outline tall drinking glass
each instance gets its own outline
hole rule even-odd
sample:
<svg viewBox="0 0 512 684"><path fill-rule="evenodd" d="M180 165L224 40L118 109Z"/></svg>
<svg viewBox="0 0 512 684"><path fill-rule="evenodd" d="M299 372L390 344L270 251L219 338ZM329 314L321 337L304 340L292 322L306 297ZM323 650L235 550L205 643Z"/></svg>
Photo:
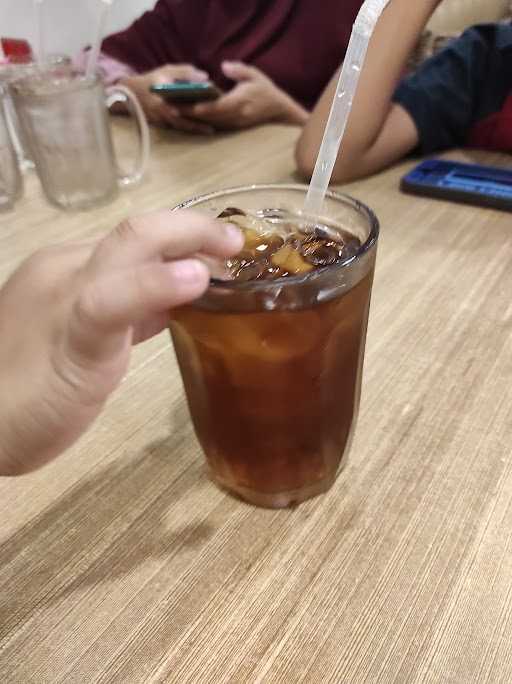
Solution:
<svg viewBox="0 0 512 684"><path fill-rule="evenodd" d="M27 139L43 189L48 200L63 209L85 209L108 202L117 195L119 187L132 184L142 179L149 153L149 133L145 116L135 95L126 88L115 86L106 91L100 79L96 76L91 79L75 74L64 75L47 71L41 71L36 74L11 83L10 87L23 132ZM108 115L108 108L122 101L137 124L138 146L133 170L129 173L124 173L119 169L114 152Z"/></svg>
<svg viewBox="0 0 512 684"><path fill-rule="evenodd" d="M252 504L275 508L291 506L330 489L347 454L358 411L365 341L378 235L378 221L370 209L352 198L330 191L326 197L322 216L307 218L356 238L357 249L342 262L293 277L244 282L213 280L205 295L194 304L172 311L170 328L195 431L206 456L213 479L225 489ZM228 206L282 223L299 225L305 221L301 213L307 188L299 185L264 185L231 189L192 199L177 208L191 208L216 216Z"/></svg>

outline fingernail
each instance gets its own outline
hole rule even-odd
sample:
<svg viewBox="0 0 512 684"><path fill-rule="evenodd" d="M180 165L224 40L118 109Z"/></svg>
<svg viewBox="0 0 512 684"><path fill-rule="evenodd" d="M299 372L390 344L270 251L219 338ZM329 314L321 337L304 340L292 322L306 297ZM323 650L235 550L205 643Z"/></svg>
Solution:
<svg viewBox="0 0 512 684"><path fill-rule="evenodd" d="M183 283L190 283L195 282L202 277L205 269L205 266L197 259L184 259L176 262L172 262L173 277L179 280Z"/></svg>
<svg viewBox="0 0 512 684"><path fill-rule="evenodd" d="M242 247L244 242L244 238L242 232L239 227L234 224L230 223L224 223L223 225L225 233L229 239L233 242L235 242L240 245L240 249Z"/></svg>

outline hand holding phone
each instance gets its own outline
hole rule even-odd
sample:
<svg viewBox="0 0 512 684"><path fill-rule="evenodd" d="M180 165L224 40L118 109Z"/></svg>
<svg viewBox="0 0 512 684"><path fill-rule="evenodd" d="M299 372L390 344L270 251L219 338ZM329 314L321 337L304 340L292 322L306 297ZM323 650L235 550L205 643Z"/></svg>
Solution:
<svg viewBox="0 0 512 684"><path fill-rule="evenodd" d="M167 64L149 72L127 76L121 79L119 83L127 87L136 94L149 122L156 125L170 127L184 132L206 134L212 134L215 130L210 124L187 117L183 107L165 100L162 96L155 93L152 89L153 85L169 84L173 85L178 78L193 83L208 83L208 74L189 64Z"/></svg>

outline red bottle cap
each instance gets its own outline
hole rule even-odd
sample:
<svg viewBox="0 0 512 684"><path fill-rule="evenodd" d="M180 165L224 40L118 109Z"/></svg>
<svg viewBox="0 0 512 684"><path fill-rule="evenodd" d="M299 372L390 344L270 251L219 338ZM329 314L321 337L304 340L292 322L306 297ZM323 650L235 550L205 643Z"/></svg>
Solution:
<svg viewBox="0 0 512 684"><path fill-rule="evenodd" d="M28 41L22 39L2 38L0 40L3 52L7 61L11 63L28 63L34 60L32 50Z"/></svg>

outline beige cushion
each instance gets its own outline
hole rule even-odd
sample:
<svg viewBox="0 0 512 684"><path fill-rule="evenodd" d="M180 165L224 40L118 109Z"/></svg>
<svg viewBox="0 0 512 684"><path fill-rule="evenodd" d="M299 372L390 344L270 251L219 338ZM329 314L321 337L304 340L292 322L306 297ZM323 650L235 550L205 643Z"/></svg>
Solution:
<svg viewBox="0 0 512 684"><path fill-rule="evenodd" d="M503 21L512 18L512 0L443 0L432 17L416 48L412 54L408 63L408 72L416 69L423 61L443 48L449 40L457 36L470 26L479 23Z"/></svg>
<svg viewBox="0 0 512 684"><path fill-rule="evenodd" d="M432 17L428 27L432 32L437 34L446 33L461 32L467 27L478 23L499 21L507 15L510 7L510 0L443 0Z"/></svg>

